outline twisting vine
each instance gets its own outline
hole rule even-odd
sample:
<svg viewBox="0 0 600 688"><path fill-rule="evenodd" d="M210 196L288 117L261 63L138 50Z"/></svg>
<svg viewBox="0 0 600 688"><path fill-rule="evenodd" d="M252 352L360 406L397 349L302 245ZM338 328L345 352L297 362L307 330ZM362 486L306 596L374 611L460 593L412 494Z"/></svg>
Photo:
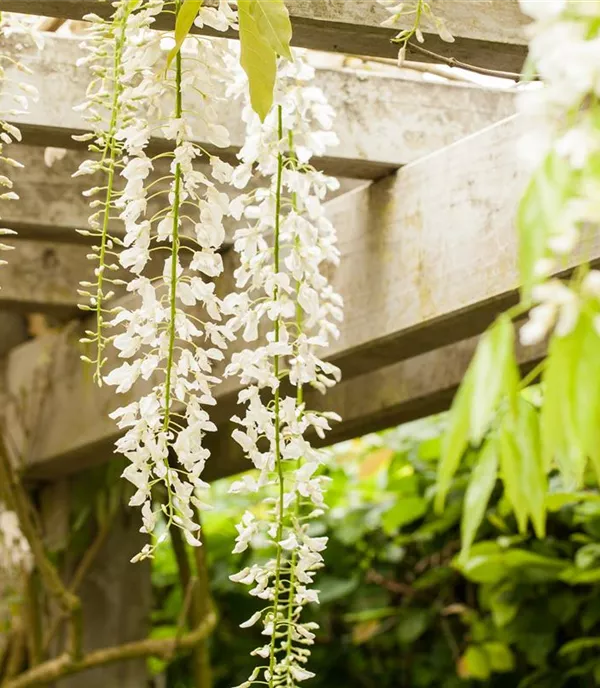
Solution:
<svg viewBox="0 0 600 688"><path fill-rule="evenodd" d="M269 642L253 652L266 661L257 667L244 686L261 683L271 686L292 686L314 675L305 667L317 624L300 621L303 607L318 600L318 593L312 586L327 539L310 536L310 521L324 509L323 495L324 481L316 474L324 456L312 447L306 433L315 432L322 438L336 414L312 412L305 407L303 389L307 384L323 391L339 380L339 371L318 356L336 336L342 315L340 298L334 293L322 271L323 265L338 263L335 230L325 216L322 203L327 191L338 184L309 165L312 154L323 154L336 137L329 131L334 116L320 89L305 86L314 74L312 69L298 56L293 64L283 65L275 94L275 106L262 125L247 105L244 116L248 123L247 142L240 155L243 164L234 171L233 182L244 187L254 166L271 181L269 189L259 189L233 201L238 215L256 221L235 234L235 247L241 262L234 275L239 292L225 297L224 308L235 331L243 330L242 339L250 344L259 338L259 331L271 325L264 345L233 354L225 376L238 375L243 388L238 400L247 407L246 416L231 419L241 427L232 434L259 472L258 478L246 477L232 486L232 491L267 492L268 513L264 521L247 512L238 528L235 552L243 552L256 538L266 540L275 555L262 566L254 565L231 577L234 581L253 586L249 593L269 603L242 626L250 626L262 619ZM294 396L286 393L287 385L297 388Z"/></svg>

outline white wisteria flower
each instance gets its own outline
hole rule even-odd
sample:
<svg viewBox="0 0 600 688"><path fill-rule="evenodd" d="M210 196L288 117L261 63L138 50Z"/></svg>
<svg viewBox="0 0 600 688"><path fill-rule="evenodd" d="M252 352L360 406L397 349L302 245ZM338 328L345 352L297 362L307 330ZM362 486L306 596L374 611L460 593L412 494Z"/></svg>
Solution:
<svg viewBox="0 0 600 688"><path fill-rule="evenodd" d="M542 83L526 86L519 95L519 107L529 128L519 144L520 155L533 169L533 180L523 200L520 215L520 232L531 247L536 245L532 278L536 284L531 295L534 306L528 322L521 330L521 342L527 345L537 344L552 334L564 337L575 329L590 297L581 274L576 274L574 279L562 282L552 276L576 250L584 237L600 225L600 187L596 172L600 154L600 122L597 102L600 91L600 32L596 21L600 11L600 2L571 3L561 0L543 2L520 0L522 10L535 20L528 28L530 36L530 60Z"/></svg>
<svg viewBox="0 0 600 688"><path fill-rule="evenodd" d="M263 494L269 507L266 518L247 511L238 527L235 554L254 546L274 553L263 565L253 565L231 578L250 587L250 594L267 603L241 626L245 627L263 621L263 633L270 641L252 653L266 661L243 685L265 682L270 686L295 686L314 675L304 667L316 625L301 622L303 607L318 602L318 591L313 586L316 572L323 566L322 554L328 539L311 536L311 514L324 507L323 492L326 480L319 473L324 454L311 446L311 433L323 437L335 415L310 411L304 401L304 388L311 386L323 392L339 379L339 370L321 358L331 341L338 336L343 302L330 286L324 268L339 263L335 229L324 213L323 201L328 191L337 187L337 182L310 167L312 155L323 155L337 140L331 129L334 113L322 92L311 84L315 71L297 54L293 63L281 64L273 109L262 124L247 102L242 113L247 127L246 141L239 156L242 163L231 174L232 185L243 190L255 169L270 182L267 188L257 188L232 201L231 214L248 222L235 235L234 246L240 261L235 273L237 292L225 297L222 308L234 333L238 332L249 347L233 354L224 374L238 377L242 387L238 401L247 408L244 416L231 418L237 427L231 434L259 473L257 478L246 476L232 485L231 491ZM242 76L236 90L247 91Z"/></svg>
<svg viewBox="0 0 600 688"><path fill-rule="evenodd" d="M219 380L212 371L224 358L223 351L234 337L232 326L222 320L221 303L213 281L224 271L220 250L225 237L224 221L229 213L230 198L217 184L230 174L229 166L195 142L201 140L221 148L229 146L229 134L217 114L226 102L233 77L225 62L229 49L226 41L189 36L166 71L166 58L173 45L172 37L150 29L155 16L166 9L180 10L181 3L152 0L129 14L125 28L117 90L123 102L137 104L135 116L120 123L113 136L120 146L122 159L118 169L122 186L112 205L124 227L120 250L114 254L118 268L131 276L125 282L131 299L113 307L109 325L119 332L110 338L122 362L103 378L121 393L128 393L139 380L146 383L140 398L111 414L125 434L117 441L117 449L131 461L122 475L136 487L130 505L142 507L142 532L153 533L161 511L169 526L180 528L190 546L201 545L195 510L203 505L194 493L206 486L201 476L210 452L205 447L206 435L217 430L207 411L216 403L212 390ZM200 11L199 19L219 30L229 29L236 18L225 2L218 7ZM157 135L168 142L167 151L151 156L148 151L149 140ZM161 538L144 548L135 560L152 555Z"/></svg>

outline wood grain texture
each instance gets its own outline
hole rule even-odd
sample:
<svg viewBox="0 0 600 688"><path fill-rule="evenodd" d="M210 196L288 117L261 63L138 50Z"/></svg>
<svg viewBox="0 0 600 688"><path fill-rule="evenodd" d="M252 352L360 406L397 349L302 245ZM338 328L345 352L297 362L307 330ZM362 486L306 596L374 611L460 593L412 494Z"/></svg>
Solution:
<svg viewBox="0 0 600 688"><path fill-rule="evenodd" d="M433 12L445 20L455 39L455 43L444 43L430 26L424 25L427 49L447 57L451 57L483 67L511 71L520 71L526 55L526 41L523 29L527 22L519 9L518 0L431 0ZM286 0L293 21L295 45L327 51L370 56L394 57L398 49L389 42L396 32L379 26L389 14L372 0ZM3 10L77 19L90 12L105 16L110 12L110 5L99 0L3 0ZM172 28L172 18L163 17L157 23L158 28ZM424 59L417 53L417 59Z"/></svg>
<svg viewBox="0 0 600 688"><path fill-rule="evenodd" d="M315 165L331 175L361 179L379 179L403 165L435 151L514 113L515 109L514 94L510 91L489 90L465 85L427 83L374 73L343 70L318 69L315 84L323 90L337 113L333 126L341 143L328 156L315 159ZM39 102L31 104L29 113L13 117L11 121L22 129L25 143L73 148L72 133L87 130L87 124L73 107L85 100L85 92L91 77L87 68L74 66L81 53L78 39L47 36L45 50L40 54L33 44L20 36L6 41L5 50L32 70L32 76L18 75L19 80L26 78L40 93ZM218 114L231 133L231 146L226 152L231 156L239 150L245 139L240 106L232 107L229 102ZM0 110L9 109L9 102L0 96ZM187 96L187 107L193 109L196 96ZM210 151L216 149L205 141L197 141ZM164 142L156 140L156 147L164 147Z"/></svg>
<svg viewBox="0 0 600 688"><path fill-rule="evenodd" d="M524 179L518 170L515 141L522 125L515 117L400 170L395 176L331 201L328 212L339 229L343 259L339 268L331 274L333 284L346 300L346 317L342 337L329 351L327 357L340 365L349 385L352 378L377 371L482 332L497 313L515 300L518 281L516 265L516 236L513 219ZM114 426L105 414L135 397L126 395L116 401L111 390L94 388L88 370L80 361L76 330L47 339L26 344L12 352L8 369L11 390L29 389L36 361L48 361L49 394L40 404L44 414L35 424L38 432L29 455L31 464L74 465L108 449L115 436ZM240 386L229 379L218 388L219 403L212 416L220 423L229 418ZM229 253L225 263L231 263L220 287L226 290L234 259ZM587 246L592 255L600 257L600 246Z"/></svg>

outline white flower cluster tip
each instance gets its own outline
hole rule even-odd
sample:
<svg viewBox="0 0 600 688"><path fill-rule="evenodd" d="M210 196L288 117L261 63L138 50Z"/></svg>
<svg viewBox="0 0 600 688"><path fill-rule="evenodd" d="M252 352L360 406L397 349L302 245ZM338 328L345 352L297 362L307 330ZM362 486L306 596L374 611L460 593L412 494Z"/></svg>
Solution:
<svg viewBox="0 0 600 688"><path fill-rule="evenodd" d="M600 92L600 32L598 28L600 1L570 2L566 0L520 0L521 9L535 20L530 26L530 59L542 82L523 90L519 98L519 108L530 124L527 134L520 143L520 154L535 171L537 188L547 187L544 212L528 211L529 198L525 196L522 216L531 216L536 225L526 229L542 236L543 254L535 266L537 283L532 294L534 305L529 320L521 330L521 342L526 345L541 343L552 331L559 336L567 336L576 326L585 303L600 304L600 273L592 271L566 283L549 277L564 266L579 244L584 234L597 230L600 223L600 177L597 172L600 155L600 108L597 103ZM600 334L600 319L595 320Z"/></svg>
<svg viewBox="0 0 600 688"><path fill-rule="evenodd" d="M240 263L234 274L239 291L225 297L223 307L233 331L240 331L249 348L233 354L225 376L238 376L243 389L238 401L246 407L246 416L231 419L239 426L232 434L259 473L257 477L246 476L232 485L231 491L267 494L268 514L263 520L248 511L238 527L235 553L242 553L256 540L267 543L273 555L264 565L253 565L232 576L232 580L252 587L249 593L267 604L242 626L250 626L262 620L266 643L252 653L264 660L242 686L265 683L271 687L294 686L314 675L306 667L317 624L300 620L305 605L318 602L318 591L313 588L315 574L323 565L322 553L328 539L311 535L311 520L325 508L323 497L324 479L318 475L324 456L310 445L310 432L323 438L336 414L310 412L304 401L304 388L311 386L323 392L339 379L339 370L319 357L337 335L342 315L342 302L332 289L322 268L337 264L336 232L324 213L323 200L328 190L337 187L337 182L310 167L311 156L324 154L328 146L337 142L331 130L334 114L321 91L309 83L315 72L297 55L294 63L281 66L274 108L262 124L247 104L243 113L248 128L240 165L233 174L233 185L244 188L254 168L270 181L268 188L259 188L236 199L232 207L237 217L249 223L235 234L235 247Z"/></svg>

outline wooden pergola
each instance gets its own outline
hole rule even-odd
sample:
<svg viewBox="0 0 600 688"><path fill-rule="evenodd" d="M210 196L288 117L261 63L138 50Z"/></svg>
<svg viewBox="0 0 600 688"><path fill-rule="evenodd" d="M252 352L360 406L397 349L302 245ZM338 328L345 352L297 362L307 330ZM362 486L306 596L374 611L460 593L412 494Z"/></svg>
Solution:
<svg viewBox="0 0 600 688"><path fill-rule="evenodd" d="M459 84L407 80L390 73L321 69L316 79L337 111L335 128L342 145L315 165L343 179L342 193L329 202L329 212L339 233L342 258L333 283L347 305L342 337L328 354L343 370L344 381L324 399L314 397L309 403L337 411L344 419L327 439L335 442L446 409L472 357L477 338L498 313L517 300L517 241L513 220L526 179L517 159L517 141L523 126L515 111L515 92ZM85 154L70 137L87 126L73 106L83 101L89 74L74 65L80 52L77 39L49 35L42 54L21 37L12 39L7 48L32 69L41 100L27 114L13 118L25 137L13 154L26 168L10 172L22 201L3 206L2 225L19 231L9 263L0 274L0 368L5 408L11 433L23 443L26 477L48 484L49 502L59 502L65 477L110 458L117 431L107 414L115 405L113 390L93 386L90 372L80 360L79 335L86 327L84 315L77 309L79 280L90 279L89 247L75 229L86 226L89 209L81 194L90 181L70 178ZM444 43L434 33L426 34L424 47L434 55L415 50L408 58L425 62L465 63L489 70L520 72L526 55L525 17L520 13L517 0L431 0L432 9L446 20L456 42ZM292 15L297 46L370 57L395 57L397 50L389 41L395 32L379 27L387 13L372 0L286 0ZM219 426L207 472L209 480L229 475L248 467L231 437L228 421L237 398L237 382L229 379L219 389L215 418ZM110 12L111 4L100 0L0 0L1 10L71 19ZM47 313L62 326L28 342L23 324L26 313ZM243 142L238 114L230 109L222 114L233 134L232 157ZM43 163L45 146L69 148L67 155L49 168ZM230 283L234 255L225 248L226 273L218 288L225 291ZM524 367L534 364L542 352L531 348L518 354ZM120 535L138 542L135 523L124 527ZM600 245L586 247L592 259L600 259ZM119 613L115 604L105 610L107 615ZM119 682L121 688L138 685Z"/></svg>

